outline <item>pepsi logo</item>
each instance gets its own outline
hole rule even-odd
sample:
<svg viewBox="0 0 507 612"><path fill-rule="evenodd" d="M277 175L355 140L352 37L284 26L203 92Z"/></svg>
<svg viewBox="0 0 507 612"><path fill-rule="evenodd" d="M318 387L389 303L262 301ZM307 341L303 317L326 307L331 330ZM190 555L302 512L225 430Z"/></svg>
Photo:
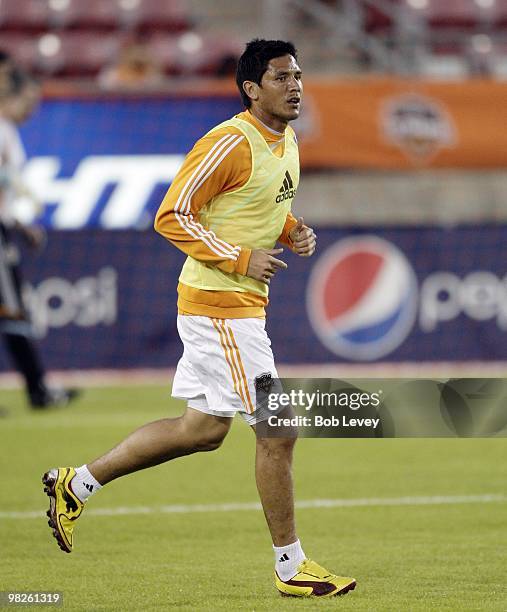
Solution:
<svg viewBox="0 0 507 612"><path fill-rule="evenodd" d="M342 358L358 361L374 360L389 354L402 344L414 325L418 304L416 275L405 255L394 244L375 236L368 235L340 240L326 251L319 259L312 271L307 288L307 308L310 321L317 336L328 349Z"/></svg>

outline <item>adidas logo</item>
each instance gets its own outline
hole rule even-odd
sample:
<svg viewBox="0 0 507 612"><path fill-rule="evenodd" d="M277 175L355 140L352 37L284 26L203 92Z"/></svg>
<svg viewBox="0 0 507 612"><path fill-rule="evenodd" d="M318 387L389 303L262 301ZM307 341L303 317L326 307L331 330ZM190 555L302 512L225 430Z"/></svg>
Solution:
<svg viewBox="0 0 507 612"><path fill-rule="evenodd" d="M285 553L279 558L279 562L282 562L289 561L289 558L287 554Z"/></svg>
<svg viewBox="0 0 507 612"><path fill-rule="evenodd" d="M279 194L276 199L276 203L280 203L288 199L292 199L296 194L296 189L294 188L292 179L288 171L286 171L284 180L282 185L279 191Z"/></svg>
<svg viewBox="0 0 507 612"><path fill-rule="evenodd" d="M94 487L93 486L93 485L87 483L83 483L85 487L86 487L89 492L92 492Z"/></svg>

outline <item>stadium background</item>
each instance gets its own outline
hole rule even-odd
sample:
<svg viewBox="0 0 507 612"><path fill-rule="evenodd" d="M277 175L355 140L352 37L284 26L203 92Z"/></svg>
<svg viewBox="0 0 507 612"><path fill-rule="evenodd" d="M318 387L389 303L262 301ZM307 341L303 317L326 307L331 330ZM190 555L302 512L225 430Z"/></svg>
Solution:
<svg viewBox="0 0 507 612"><path fill-rule="evenodd" d="M255 441L239 418L220 452L199 454L117 480L92 498L76 530L76 551L65 556L56 548L46 525L40 475L51 465L79 465L102 453L144 422L181 414L185 404L169 398L170 375L181 350L175 327L175 286L183 256L151 229L153 215L182 158L195 139L215 123L241 109L230 73L243 42L257 35L295 40L305 75L306 98L298 129L304 170L294 207L319 233L318 254L308 262L287 253L289 269L273 283L267 323L281 372L303 376L506 376L507 289L504 250L507 237L507 148L505 144L507 0L266 0L248 3L213 0L0 0L0 46L43 78L44 103L21 131L30 157L25 176L45 205L39 221L48 228L48 245L41 257L25 252L26 299L47 365L57 383L82 386L84 394L65 410L29 411L17 377L0 354L0 422L2 490L0 502L1 590L62 591L67 610L294 610L294 602L280 599L273 588L270 544L251 472ZM300 439L295 456L298 529L307 553L334 571L357 577L359 589L333 605L357 611L506 610L505 589L505 438L494 436L481 439ZM112 65L120 47L141 40L164 74L156 85L125 83L112 87L100 75ZM327 601L295 602L308 609L330 609ZM19 210L29 221L30 208L20 201Z"/></svg>
<svg viewBox="0 0 507 612"><path fill-rule="evenodd" d="M506 236L507 150L502 125L507 98L504 45L507 2L470 0L447 4L423 0L400 2L263 2L255 9L208 2L97 2L84 12L77 2L25 2L3 2L0 11L2 46L43 78L45 95L41 107L21 130L29 157L25 178L45 206L39 220L49 229L48 248L39 258L26 254L27 300L46 361L50 370L174 368L180 349L174 321L175 286L182 257L151 230L152 218L185 152L207 129L241 109L231 76L227 76L247 33L286 36L298 41L306 88L305 107L296 127L301 144L303 177L294 209L319 231L319 252L311 263L287 256L290 266L282 282L273 285L268 321L279 364L339 364L382 363L392 372L423 361L434 372L445 362L476 372L503 372L507 343L500 341L507 328L507 288L502 251ZM144 45L165 76L156 87L117 86L106 90L97 77L113 60L119 49L133 43ZM329 251L347 237L348 252ZM10 367L2 354L0 370Z"/></svg>

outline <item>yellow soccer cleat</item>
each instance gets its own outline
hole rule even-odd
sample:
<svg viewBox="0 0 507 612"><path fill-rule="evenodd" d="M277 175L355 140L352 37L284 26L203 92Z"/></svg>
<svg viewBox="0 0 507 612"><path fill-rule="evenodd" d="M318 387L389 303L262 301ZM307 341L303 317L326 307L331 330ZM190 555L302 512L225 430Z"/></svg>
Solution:
<svg viewBox="0 0 507 612"><path fill-rule="evenodd" d="M313 561L306 559L298 566L298 573L291 579L283 582L275 571L275 584L282 596L307 597L327 597L346 594L347 592L355 589L356 585L356 580L352 578L337 576L331 573Z"/></svg>
<svg viewBox="0 0 507 612"><path fill-rule="evenodd" d="M44 485L44 492L50 497L50 507L46 514L49 518L48 525L52 528L53 534L63 552L72 553L73 543L73 535L74 523L80 516L84 507L84 503L74 494L70 486L70 482L76 473L73 468L68 467L64 468L54 468L45 473L41 479Z"/></svg>

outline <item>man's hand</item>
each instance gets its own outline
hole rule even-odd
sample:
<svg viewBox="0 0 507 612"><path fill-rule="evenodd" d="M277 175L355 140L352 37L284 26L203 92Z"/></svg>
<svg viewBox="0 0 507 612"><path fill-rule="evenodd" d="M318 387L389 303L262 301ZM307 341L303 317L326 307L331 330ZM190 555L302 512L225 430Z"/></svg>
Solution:
<svg viewBox="0 0 507 612"><path fill-rule="evenodd" d="M298 220L297 225L293 227L289 233L289 237L292 241L295 253L304 257L310 257L315 252L316 246L316 236L313 230L304 224L304 220L301 216Z"/></svg>
<svg viewBox="0 0 507 612"><path fill-rule="evenodd" d="M276 258L274 256L283 253L283 248L266 250L264 249L252 250L247 272L247 276L255 279L269 285L271 279L278 270L287 268L287 264L283 261Z"/></svg>

